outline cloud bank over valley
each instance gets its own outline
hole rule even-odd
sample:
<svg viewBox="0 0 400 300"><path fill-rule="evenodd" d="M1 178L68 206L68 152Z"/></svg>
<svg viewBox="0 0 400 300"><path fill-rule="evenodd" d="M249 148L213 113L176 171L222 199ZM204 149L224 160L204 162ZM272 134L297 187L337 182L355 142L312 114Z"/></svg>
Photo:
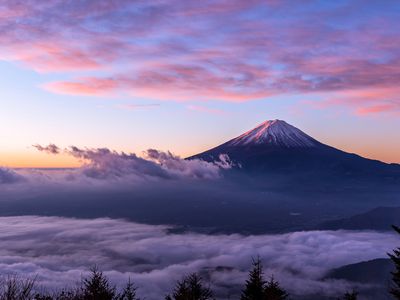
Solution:
<svg viewBox="0 0 400 300"><path fill-rule="evenodd" d="M225 235L183 234L170 233L168 226L152 226L105 218L88 220L54 217L20 216L20 217L0 217L0 274L21 274L28 277L38 276L38 283L45 287L60 287L66 284L73 287L82 275L87 274L88 268L96 264L115 282L124 282L129 277L140 287L139 294L147 299L160 299L173 288L174 282L190 272L198 271L205 279L210 281L219 298L226 298L241 289L250 267L252 257L259 255L264 260L266 276L274 275L292 295L305 295L316 294L328 296L334 296L355 285L348 282L335 280L322 280L328 270L351 263L383 257L398 244L398 237L391 233L340 231L319 231L299 232L277 235L252 235L246 236L237 234ZM357 288L368 288L359 284Z"/></svg>

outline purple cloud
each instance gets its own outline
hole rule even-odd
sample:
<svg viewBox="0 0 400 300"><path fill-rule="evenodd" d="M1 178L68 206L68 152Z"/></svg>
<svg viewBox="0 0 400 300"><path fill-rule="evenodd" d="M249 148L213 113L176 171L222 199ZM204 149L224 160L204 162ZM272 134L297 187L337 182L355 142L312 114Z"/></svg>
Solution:
<svg viewBox="0 0 400 300"><path fill-rule="evenodd" d="M51 217L22 216L22 217L0 217L0 254L2 258L0 265L0 274L19 274L26 277L38 275L37 279L39 284L46 287L74 286L82 274L86 274L89 267L97 263L114 282L125 282L129 276L139 287L139 295L148 299L159 299L172 290L175 281L185 274L197 271L209 280L219 299L226 299L229 290L240 291L246 278L252 256L259 255L263 259L267 276L273 274L291 294L304 296L314 294L334 297L353 287L364 289L369 286L334 280L322 279L329 270L343 265L376 258L386 257L386 253L398 244L398 237L392 233L337 231L319 231L299 232L277 235L265 235L249 236L237 235L169 234L166 226L155 226L131 223L123 220L99 219L85 220Z"/></svg>
<svg viewBox="0 0 400 300"><path fill-rule="evenodd" d="M25 181L25 178L21 175L14 171L10 169L2 167L0 167L0 184L10 184Z"/></svg>
<svg viewBox="0 0 400 300"><path fill-rule="evenodd" d="M51 154L58 154L60 153L60 149L54 144L50 144L46 146L42 146L38 144L36 144L32 146L38 150L38 151L45 152Z"/></svg>
<svg viewBox="0 0 400 300"><path fill-rule="evenodd" d="M23 1L4 1L0 18L1 22L0 55L3 59L20 62L40 72L74 72L74 77L61 81L46 83L45 88L56 93L102 96L116 96L120 95L170 100L204 100L245 101L269 97L275 95L293 93L368 91L372 89L392 91L398 89L400 61L399 14L397 1L360 3L356 1L328 3L312 1L304 3L289 1L232 0L204 1L163 0L154 2L136 2L121 0L105 3L94 1L39 3L33 0ZM348 106L360 114L381 113L391 111L399 112L399 99L396 95L389 100L382 94L373 99L373 103L342 101L339 105ZM88 76L82 71L99 70L102 75ZM329 93L325 98L331 98Z"/></svg>
<svg viewBox="0 0 400 300"><path fill-rule="evenodd" d="M116 152L106 148L90 149L82 149L72 145L69 149L64 149L65 153L69 154L82 161L83 165L76 170L68 172L68 178L72 179L77 176L82 175L88 178L99 180L129 180L134 181L151 180L190 179L215 179L221 177L221 170L231 168L233 164L226 155L222 155L214 162L206 162L198 159L188 160L183 159L168 152L164 152L152 149L145 152L145 158L139 157L133 153ZM55 145L51 144L47 146L35 145L38 150L54 154L60 153L60 148Z"/></svg>

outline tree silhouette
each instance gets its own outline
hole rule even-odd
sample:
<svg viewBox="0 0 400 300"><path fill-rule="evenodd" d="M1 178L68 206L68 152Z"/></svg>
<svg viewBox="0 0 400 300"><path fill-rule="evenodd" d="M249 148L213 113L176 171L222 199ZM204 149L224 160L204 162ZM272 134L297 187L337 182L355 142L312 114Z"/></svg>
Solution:
<svg viewBox="0 0 400 300"><path fill-rule="evenodd" d="M344 295L344 298L342 299L347 300L357 300L358 298L358 292L354 291L350 292L346 292Z"/></svg>
<svg viewBox="0 0 400 300"><path fill-rule="evenodd" d="M136 291L137 289L131 281L129 277L127 284L121 293L117 296L117 300L139 300L139 299L136 294Z"/></svg>
<svg viewBox="0 0 400 300"><path fill-rule="evenodd" d="M282 289L277 281L275 281L273 277L268 281L264 281L263 268L261 261L258 256L257 259L253 259L253 267L249 274L249 279L247 279L244 290L242 291L241 300L282 300L287 299L288 295L285 290Z"/></svg>
<svg viewBox="0 0 400 300"><path fill-rule="evenodd" d="M93 267L91 270L91 275L83 280L82 295L83 300L111 300L114 299L116 287L111 285L107 277L100 271L99 271L97 267Z"/></svg>
<svg viewBox="0 0 400 300"><path fill-rule="evenodd" d="M245 289L242 291L241 300L259 300L264 299L264 290L266 282L263 277L263 269L260 258L258 256L257 259L253 259L253 269L249 273L249 279L246 280Z"/></svg>
<svg viewBox="0 0 400 300"><path fill-rule="evenodd" d="M82 300L83 298L83 296L82 289L78 288L74 289L69 289L71 290L65 289L61 290L60 292L55 295L54 295L53 299L58 300Z"/></svg>
<svg viewBox="0 0 400 300"><path fill-rule="evenodd" d="M283 300L288 298L288 294L285 290L281 288L278 282L274 280L273 276L271 276L270 280L266 282L265 289L264 287L265 298L263 299L274 300Z"/></svg>
<svg viewBox="0 0 400 300"><path fill-rule="evenodd" d="M16 275L9 275L0 285L0 295L1 293L0 299L9 300L19 299L20 300L27 300L33 298L33 292L36 280L36 278L32 279L25 279L21 278Z"/></svg>
<svg viewBox="0 0 400 300"><path fill-rule="evenodd" d="M390 293L394 296L395 299L400 299L400 248L393 249L393 253L388 253L389 256L395 266L395 270L391 273L392 275L392 284L390 289ZM395 231L400 234L400 228L394 225L392 226Z"/></svg>
<svg viewBox="0 0 400 300"><path fill-rule="evenodd" d="M177 283L172 296L170 295L166 296L165 300L206 300L213 299L213 294L211 290L203 285L201 277L194 273L187 276Z"/></svg>

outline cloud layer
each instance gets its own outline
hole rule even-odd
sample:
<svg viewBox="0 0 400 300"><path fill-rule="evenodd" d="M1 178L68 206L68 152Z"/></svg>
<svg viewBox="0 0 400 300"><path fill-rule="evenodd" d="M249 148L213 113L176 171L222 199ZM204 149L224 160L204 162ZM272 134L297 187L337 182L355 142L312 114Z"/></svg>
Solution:
<svg viewBox="0 0 400 300"><path fill-rule="evenodd" d="M164 152L153 149L149 149L144 153L144 157L139 157L133 153L128 153L112 151L107 148L89 149L81 149L75 146L63 150L53 144L47 146L35 145L33 146L40 151L52 154L57 154L63 152L73 156L81 161L83 166L74 171L66 172L69 180L74 180L77 176L84 175L85 177L97 180L119 180L119 179L135 181L160 179L164 180L175 179L215 179L221 177L221 170L229 169L234 165L226 155L221 155L217 161L213 162L206 162L198 159L188 160L183 159L169 152Z"/></svg>
<svg viewBox="0 0 400 300"><path fill-rule="evenodd" d="M0 167L0 184L8 184L15 183L19 182L24 181L24 177L21 175L10 169L2 167Z"/></svg>
<svg viewBox="0 0 400 300"><path fill-rule="evenodd" d="M81 161L82 166L75 169L45 170L28 169L16 170L0 167L0 184L10 187L16 183L25 182L24 186L19 186L15 189L8 189L16 192L31 188L46 190L54 185L75 187L93 184L97 186L110 187L118 182L124 187L144 183L158 183L176 180L215 180L223 177L222 170L231 169L234 164L227 155L221 155L215 162L208 162L198 159L186 160L169 152L164 152L153 149L146 150L142 158L133 153L127 153L114 151L107 148L89 149L83 149L73 146L63 149L53 144L45 146L37 144L32 146L39 151L54 155L65 153L70 155Z"/></svg>
<svg viewBox="0 0 400 300"><path fill-rule="evenodd" d="M298 232L280 235L271 235L249 236L235 235L167 234L167 226L154 226L131 223L126 221L106 219L85 220L50 217L24 216L26 217L0 217L0 274L15 273L31 276L38 274L39 283L46 286L74 285L90 266L98 264L113 281L123 282L130 276L140 288L139 293L147 299L159 299L172 289L175 280L190 272L199 271L210 280L220 299L229 296L227 286L234 291L241 287L246 277L253 256L260 255L265 264L267 274L274 274L292 294L305 295L312 293L335 296L351 286L345 282L322 281L321 279L329 269L356 262L385 256L398 242L398 237L390 233L329 231Z"/></svg>
<svg viewBox="0 0 400 300"><path fill-rule="evenodd" d="M66 184L75 183L78 185L84 185L90 183L109 186L119 182L126 185L148 182L148 183L155 182L175 180L218 179L223 177L222 171L233 167L235 163L231 161L227 155L221 155L215 162L208 162L198 159L186 160L169 152L164 152L154 149L150 149L144 152L144 156L140 157L133 153L127 153L114 151L107 148L89 149L88 148L82 149L74 146L64 149L58 147L57 145L51 144L44 146L37 144L32 146L39 151L54 155L65 153L75 157L81 161L82 166L75 169L52 170L52 171L29 169L17 171L2 167L0 167L0 184L5 184L9 185L20 182L28 183L25 187L30 187L35 185L39 188L49 184Z"/></svg>
<svg viewBox="0 0 400 300"><path fill-rule="evenodd" d="M324 93L322 98L331 103L337 92L348 94L356 92L367 97L344 97L335 104L349 106L360 115L387 112L400 112L398 87L400 62L399 6L397 1L386 1L384 6L378 1L300 2L287 1L235 0L202 1L164 0L138 2L119 0L106 3L90 0L75 2L53 1L49 3L29 1L3 1L1 5L0 28L3 33L0 39L0 58L21 63L40 72L74 72L69 79L47 83L44 88L57 93L102 96L126 95L171 100L196 100L213 99L229 101L246 101L280 94L313 92Z"/></svg>

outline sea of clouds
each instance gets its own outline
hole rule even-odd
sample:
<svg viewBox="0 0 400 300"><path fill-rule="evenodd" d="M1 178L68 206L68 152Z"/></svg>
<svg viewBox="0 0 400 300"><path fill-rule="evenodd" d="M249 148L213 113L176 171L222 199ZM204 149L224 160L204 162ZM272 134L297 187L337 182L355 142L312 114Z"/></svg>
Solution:
<svg viewBox="0 0 400 300"><path fill-rule="evenodd" d="M259 255L264 263L266 277L273 275L293 295L303 295L314 294L336 296L356 286L348 282L335 280L322 280L329 270L347 264L383 257L398 244L398 236L391 233L339 231L309 231L275 235L210 235L190 233L181 234L171 233L168 226L143 225L122 220L103 218L89 220L57 217L18 216L0 218L0 274L19 274L25 277L36 277L39 285L53 290L67 285L73 288L87 272L90 267L96 265L115 283L120 284L131 278L139 288L139 295L149 300L163 298L165 294L171 292L175 282L187 274L197 271L210 283L218 298L226 299L240 292L251 264L252 257Z"/></svg>

